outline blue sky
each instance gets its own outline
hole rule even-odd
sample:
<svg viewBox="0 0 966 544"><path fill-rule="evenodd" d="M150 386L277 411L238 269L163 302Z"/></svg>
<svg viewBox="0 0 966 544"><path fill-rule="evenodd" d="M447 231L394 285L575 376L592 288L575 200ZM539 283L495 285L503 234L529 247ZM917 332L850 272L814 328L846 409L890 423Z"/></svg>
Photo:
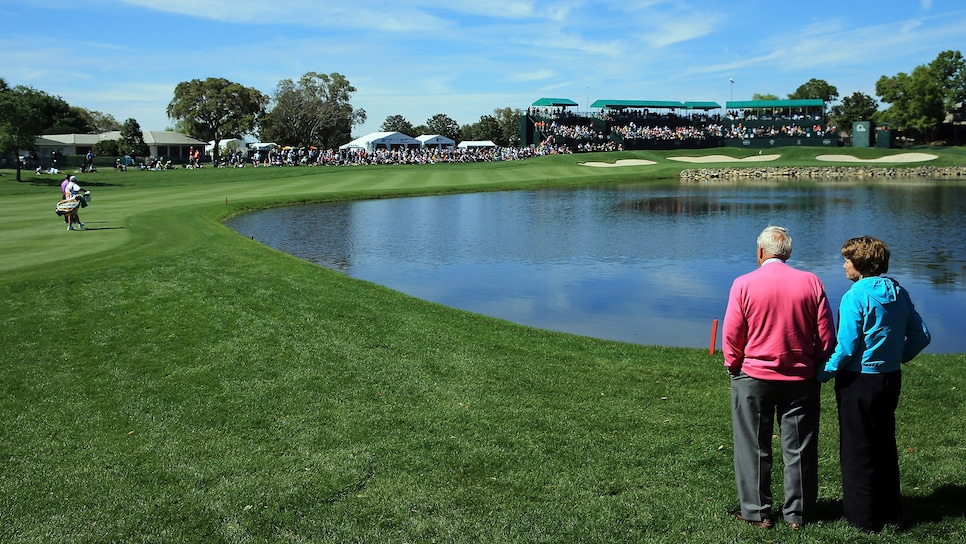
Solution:
<svg viewBox="0 0 966 544"><path fill-rule="evenodd" d="M351 103L366 110L369 121L353 130L356 136L377 130L388 115L400 114L416 126L439 112L464 125L505 106L524 109L540 97L570 98L584 109L596 99L688 100L724 102L751 99L753 93L771 93L783 98L811 78L823 79L837 87L841 98L858 91L874 96L875 81L932 61L941 50L966 50L966 5L960 0L865 1L651 0L444 0L439 2L292 0L279 2L239 0L2 0L0 6L0 76L11 85L27 85L63 98L70 104L111 114L121 122L133 116L145 130L163 130L173 125L164 112L178 82L220 76L271 95L280 80L300 78L305 72L342 73L357 89Z"/></svg>

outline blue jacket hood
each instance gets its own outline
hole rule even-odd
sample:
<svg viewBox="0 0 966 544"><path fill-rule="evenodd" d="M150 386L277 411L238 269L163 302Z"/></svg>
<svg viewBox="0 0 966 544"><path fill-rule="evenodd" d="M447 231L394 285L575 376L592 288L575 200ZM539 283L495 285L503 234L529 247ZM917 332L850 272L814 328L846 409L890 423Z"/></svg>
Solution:
<svg viewBox="0 0 966 544"><path fill-rule="evenodd" d="M862 291L867 294L874 300L884 305L898 300L899 284L892 278L877 276L873 276L858 280L853 287Z"/></svg>

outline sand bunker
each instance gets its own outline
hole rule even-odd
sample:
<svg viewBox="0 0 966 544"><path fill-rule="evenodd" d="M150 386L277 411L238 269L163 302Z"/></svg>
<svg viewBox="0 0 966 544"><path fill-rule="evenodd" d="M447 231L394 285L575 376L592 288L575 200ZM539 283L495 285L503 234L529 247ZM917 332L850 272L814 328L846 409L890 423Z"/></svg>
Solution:
<svg viewBox="0 0 966 544"><path fill-rule="evenodd" d="M620 167L633 166L652 165L657 164L656 162L642 159L621 159L613 163L599 162L595 161L580 163L584 166L597 167Z"/></svg>
<svg viewBox="0 0 966 544"><path fill-rule="evenodd" d="M904 153L895 155L887 156L874 159L863 159L849 155L820 155L815 158L818 160L832 162L850 162L873 163L896 163L923 162L939 158L935 155L926 153Z"/></svg>
<svg viewBox="0 0 966 544"><path fill-rule="evenodd" d="M778 159L782 155L774 154L768 155L757 155L746 157L741 159L723 155L715 155L688 157L668 157L668 159L681 162L698 163L738 162L763 162L772 161Z"/></svg>

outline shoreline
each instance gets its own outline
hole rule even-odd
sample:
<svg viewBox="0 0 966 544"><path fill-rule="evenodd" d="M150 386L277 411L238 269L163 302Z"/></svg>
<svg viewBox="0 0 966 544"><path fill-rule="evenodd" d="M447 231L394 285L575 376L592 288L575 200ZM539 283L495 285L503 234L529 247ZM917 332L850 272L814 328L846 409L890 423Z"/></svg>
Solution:
<svg viewBox="0 0 966 544"><path fill-rule="evenodd" d="M950 166L946 167L926 166L903 167L842 166L812 167L733 167L681 170L680 181L684 183L717 183L752 180L837 180L845 178L875 179L880 178L890 179L917 178L966 179L966 166Z"/></svg>

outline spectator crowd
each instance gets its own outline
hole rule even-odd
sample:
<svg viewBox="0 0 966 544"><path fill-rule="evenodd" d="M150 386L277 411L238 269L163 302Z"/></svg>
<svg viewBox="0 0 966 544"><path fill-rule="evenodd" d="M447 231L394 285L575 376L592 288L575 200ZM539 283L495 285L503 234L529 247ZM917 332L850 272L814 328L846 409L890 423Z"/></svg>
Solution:
<svg viewBox="0 0 966 544"><path fill-rule="evenodd" d="M562 108L556 110L531 108L527 114L532 121L539 143L529 145L464 148L444 147L357 149L320 149L313 147L275 147L270 149L228 150L220 154L218 167L405 165L522 160L538 156L598 151L622 151L626 141L629 148L634 149L630 142L643 141L712 142L716 140L762 138L821 138L837 136L835 127L822 125L813 115L792 115L779 119L777 115L757 115L729 111L723 116L694 111L687 116L643 110L606 110L590 115L579 115ZM159 170L173 168L171 161L149 157L140 165L141 169ZM183 168L200 168L202 164L195 150Z"/></svg>
<svg viewBox="0 0 966 544"><path fill-rule="evenodd" d="M743 117L737 112L730 112L723 118L703 112L681 117L672 113L662 114L641 110L603 112L592 118L577 116L564 111L533 110L536 114L534 126L545 139L568 142L577 150L609 150L619 146L608 145L613 141L645 140L668 141L705 141L719 139L778 138L817 138L832 137L836 135L835 127L822 125L820 121L816 122L814 115L789 115L785 117L774 115L748 115Z"/></svg>
<svg viewBox="0 0 966 544"><path fill-rule="evenodd" d="M405 165L451 163L467 163L518 160L544 155L570 153L566 146L556 146L551 143L532 146L455 148L447 147L359 149L334 149L322 150L311 147L277 147L266 150L255 150L247 154L241 151L229 152L220 157L218 167L339 166L380 165Z"/></svg>

